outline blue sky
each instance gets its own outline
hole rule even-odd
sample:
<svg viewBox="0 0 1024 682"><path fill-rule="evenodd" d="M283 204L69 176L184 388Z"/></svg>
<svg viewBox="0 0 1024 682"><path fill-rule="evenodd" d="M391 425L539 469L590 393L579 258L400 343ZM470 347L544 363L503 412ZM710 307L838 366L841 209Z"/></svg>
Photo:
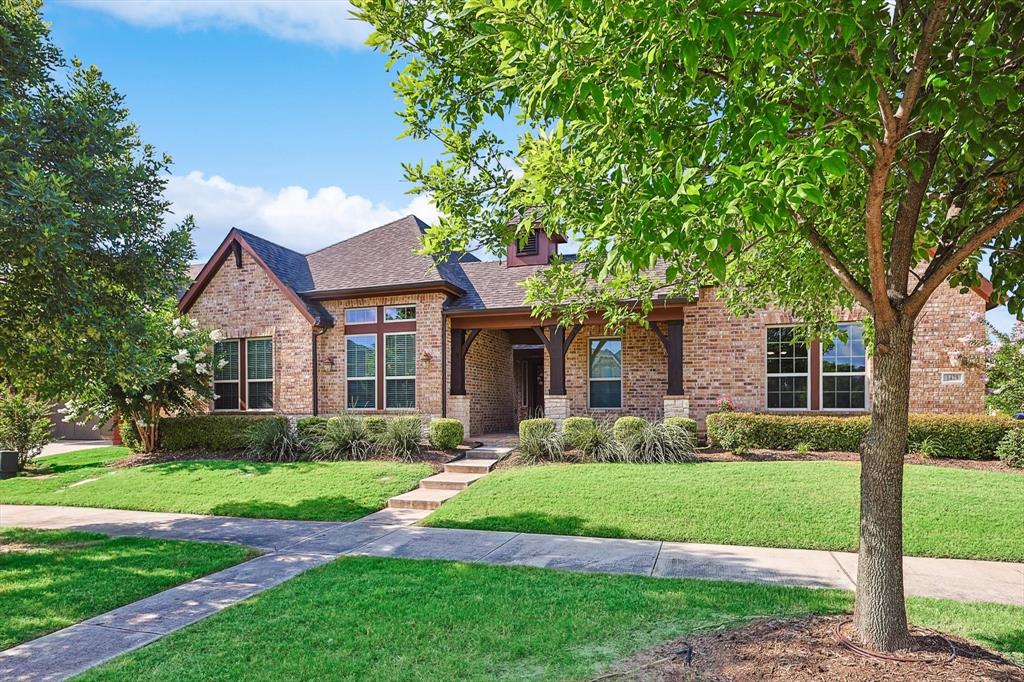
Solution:
<svg viewBox="0 0 1024 682"><path fill-rule="evenodd" d="M231 226L247 229L299 251L310 251L412 212L429 222L437 214L426 197L410 197L400 163L431 158L439 151L433 143L397 138L403 129L383 57L362 45L370 28L350 18L345 0L55 0L44 7L55 42L66 54L98 66L123 95L144 140L173 155L174 163L167 193L178 215L195 214L198 227L195 236L200 259L209 256ZM999 328L1008 330L1013 320L1003 307L987 316Z"/></svg>

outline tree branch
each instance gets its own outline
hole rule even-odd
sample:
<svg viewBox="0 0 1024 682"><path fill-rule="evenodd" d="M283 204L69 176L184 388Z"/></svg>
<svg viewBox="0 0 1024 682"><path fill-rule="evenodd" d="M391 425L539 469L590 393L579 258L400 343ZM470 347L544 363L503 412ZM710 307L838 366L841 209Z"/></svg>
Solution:
<svg viewBox="0 0 1024 682"><path fill-rule="evenodd" d="M808 239L821 256L824 261L844 286L869 313L874 313L874 306L871 294L853 275L833 251L822 236L812 226L807 226L808 232Z"/></svg>
<svg viewBox="0 0 1024 682"><path fill-rule="evenodd" d="M987 242L1024 215L1024 200L1022 200L975 233L960 246L950 251L940 252L929 266L930 274L926 270L926 275L907 299L905 308L909 315L916 316L924 306L931 294L973 253L984 246Z"/></svg>
<svg viewBox="0 0 1024 682"><path fill-rule="evenodd" d="M912 260L914 241L920 217L921 207L938 158L944 131L936 131L916 137L917 152L924 154L924 164L920 180L914 179L912 173L908 172L907 188L898 205L890 248L888 286L890 299L901 301L906 297L908 292L909 274L913 265Z"/></svg>
<svg viewBox="0 0 1024 682"><path fill-rule="evenodd" d="M921 39L913 60L913 65L904 88L904 95L896 114L898 138L906 131L910 117L926 75L931 54L931 49L937 37L945 15L948 0L936 0L923 27Z"/></svg>

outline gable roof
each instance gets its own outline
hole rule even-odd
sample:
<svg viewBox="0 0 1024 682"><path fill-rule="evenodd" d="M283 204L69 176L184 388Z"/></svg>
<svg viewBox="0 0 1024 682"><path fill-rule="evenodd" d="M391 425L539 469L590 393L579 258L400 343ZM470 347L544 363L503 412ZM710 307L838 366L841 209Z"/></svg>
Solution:
<svg viewBox="0 0 1024 682"><path fill-rule="evenodd" d="M386 289L390 288L423 289L434 287L458 295L462 295L464 282L459 264L460 258L452 257L445 261L438 261L430 256L415 253L428 226L415 216L409 215L309 254L305 256L312 279L307 288L298 290L319 298L366 289ZM478 261L476 257L468 254L461 258L462 262Z"/></svg>

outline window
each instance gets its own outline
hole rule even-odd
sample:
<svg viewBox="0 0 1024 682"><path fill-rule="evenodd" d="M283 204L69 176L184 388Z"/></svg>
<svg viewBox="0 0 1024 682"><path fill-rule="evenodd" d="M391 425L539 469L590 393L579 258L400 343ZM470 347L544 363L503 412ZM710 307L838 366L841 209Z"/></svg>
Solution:
<svg viewBox="0 0 1024 682"><path fill-rule="evenodd" d="M864 409L866 405L866 356L862 325L858 323L838 325L840 329L847 337L845 342L837 335L829 349L822 348L822 408L827 410Z"/></svg>
<svg viewBox="0 0 1024 682"><path fill-rule="evenodd" d="M622 341L617 338L592 338L589 342L589 359L588 363L589 383L589 407L596 409L620 408L622 404Z"/></svg>
<svg viewBox="0 0 1024 682"><path fill-rule="evenodd" d="M772 409L809 409L809 369L808 352L806 344L795 340L793 327L769 327L767 331L767 408Z"/></svg>
<svg viewBox="0 0 1024 682"><path fill-rule="evenodd" d="M963 372L942 372L940 382L944 385L950 385L965 384L965 377Z"/></svg>
<svg viewBox="0 0 1024 682"><path fill-rule="evenodd" d="M346 324L360 324L375 323L377 320L377 309L373 307L368 307L364 308L350 308L345 310L345 320Z"/></svg>
<svg viewBox="0 0 1024 682"><path fill-rule="evenodd" d="M415 409L416 343L416 333L395 333L384 335L385 405L387 409Z"/></svg>
<svg viewBox="0 0 1024 682"><path fill-rule="evenodd" d="M246 373L247 377L246 396L247 408L251 410L273 410L273 344L271 338L263 339L247 339L246 344Z"/></svg>
<svg viewBox="0 0 1024 682"><path fill-rule="evenodd" d="M384 308L384 322L405 321L412 321L416 319L416 309L415 305L404 305L400 306L388 306Z"/></svg>
<svg viewBox="0 0 1024 682"><path fill-rule="evenodd" d="M376 405L376 345L377 335L355 335L346 337L347 407L351 409L374 409Z"/></svg>
<svg viewBox="0 0 1024 682"><path fill-rule="evenodd" d="M528 256L537 255L539 246L538 243L538 230L533 230L524 243L517 242L517 255L522 256Z"/></svg>
<svg viewBox="0 0 1024 682"><path fill-rule="evenodd" d="M227 340L214 344L214 410L238 410L240 406L239 379L239 340ZM220 366L222 361L227 364Z"/></svg>

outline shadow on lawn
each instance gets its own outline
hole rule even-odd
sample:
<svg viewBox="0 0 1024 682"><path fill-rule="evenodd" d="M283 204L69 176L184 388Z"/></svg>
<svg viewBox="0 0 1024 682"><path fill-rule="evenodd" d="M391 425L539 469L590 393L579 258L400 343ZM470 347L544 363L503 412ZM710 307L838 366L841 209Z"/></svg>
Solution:
<svg viewBox="0 0 1024 682"><path fill-rule="evenodd" d="M615 526L595 524L577 516L552 514L533 512L522 512L516 514L500 516L476 516L464 519L448 518L439 521L436 527L548 534L559 535L588 536L606 538L625 538L630 536L626 530ZM428 525L435 525L428 520Z"/></svg>
<svg viewBox="0 0 1024 682"><path fill-rule="evenodd" d="M256 500L225 502L211 508L209 513L213 515L286 520L341 521L354 520L379 510L380 505L368 505L345 496L335 495L304 499L290 504Z"/></svg>

